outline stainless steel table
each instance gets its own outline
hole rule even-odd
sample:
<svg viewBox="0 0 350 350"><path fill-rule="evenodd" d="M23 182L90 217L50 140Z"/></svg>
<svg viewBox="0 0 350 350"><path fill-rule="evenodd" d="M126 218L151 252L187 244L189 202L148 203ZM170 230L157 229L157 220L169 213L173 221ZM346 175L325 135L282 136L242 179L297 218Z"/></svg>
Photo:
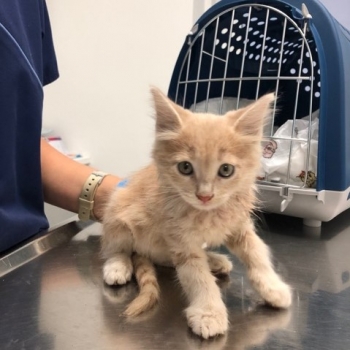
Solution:
<svg viewBox="0 0 350 350"><path fill-rule="evenodd" d="M219 281L230 316L230 328L227 335L205 341L192 334L188 328L183 313L186 303L172 268L158 267L162 296L160 305L156 309L132 322L126 321L120 314L126 305L138 293L135 281L123 287L108 287L103 284L101 273L102 262L99 256L99 224L82 225L78 222L72 222L32 241L0 259L0 349L48 350L53 349L66 350L91 349L146 350L167 349L175 350L200 349L214 350L229 349L321 349L350 350L350 212L348 211L329 223L324 223L321 231L303 227L301 220L275 215L267 215L257 223L261 226L259 233L272 249L277 269L294 289L294 300L292 308L287 311L280 311L264 306L249 284L242 265L234 258L235 268L228 279Z"/></svg>

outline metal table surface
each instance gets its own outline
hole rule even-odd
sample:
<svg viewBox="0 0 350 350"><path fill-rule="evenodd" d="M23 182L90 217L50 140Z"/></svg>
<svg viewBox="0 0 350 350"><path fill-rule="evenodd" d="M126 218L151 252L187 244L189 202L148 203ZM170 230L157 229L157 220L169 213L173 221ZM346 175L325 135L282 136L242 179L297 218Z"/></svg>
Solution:
<svg viewBox="0 0 350 350"><path fill-rule="evenodd" d="M304 228L300 219L267 214L260 222L259 234L271 246L278 271L294 289L294 301L290 310L280 311L264 306L249 284L242 265L234 258L235 268L228 279L220 281L223 297L229 310L230 328L226 335L205 341L191 333L187 326L183 311L187 304L172 268L158 267L162 298L160 305L151 312L131 322L120 316L125 306L137 294L137 287L134 281L123 287L109 287L104 285L101 274L101 261L99 255L99 224L92 224L84 227L78 222L70 223L32 241L23 247L19 247L11 254L0 258L0 349L50 350L83 349L153 350L160 349L184 350L191 349L221 350L226 349L323 349L350 350L350 219L348 210L331 222L323 224L322 230Z"/></svg>

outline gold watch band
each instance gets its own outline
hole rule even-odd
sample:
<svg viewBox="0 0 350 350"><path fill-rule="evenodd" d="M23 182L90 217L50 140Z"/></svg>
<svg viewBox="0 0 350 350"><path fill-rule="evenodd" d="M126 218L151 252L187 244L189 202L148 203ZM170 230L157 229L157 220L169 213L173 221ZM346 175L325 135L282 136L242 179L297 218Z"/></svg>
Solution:
<svg viewBox="0 0 350 350"><path fill-rule="evenodd" d="M96 220L93 214L94 200L95 194L99 186L102 182L104 178L108 174L103 172L98 171L94 171L88 178L84 184L79 199L79 207L78 216L80 220L85 221L92 219L92 220Z"/></svg>

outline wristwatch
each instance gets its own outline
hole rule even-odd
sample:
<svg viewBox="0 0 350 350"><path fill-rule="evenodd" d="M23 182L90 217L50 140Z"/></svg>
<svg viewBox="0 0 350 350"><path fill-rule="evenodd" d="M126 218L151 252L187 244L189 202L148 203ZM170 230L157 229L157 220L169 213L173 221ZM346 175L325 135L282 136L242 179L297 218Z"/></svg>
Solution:
<svg viewBox="0 0 350 350"><path fill-rule="evenodd" d="M97 190L99 186L102 182L104 177L109 174L99 171L93 171L88 178L84 184L79 199L79 207L78 216L80 220L85 221L92 219L92 220L96 220L93 213L94 203L94 198Z"/></svg>

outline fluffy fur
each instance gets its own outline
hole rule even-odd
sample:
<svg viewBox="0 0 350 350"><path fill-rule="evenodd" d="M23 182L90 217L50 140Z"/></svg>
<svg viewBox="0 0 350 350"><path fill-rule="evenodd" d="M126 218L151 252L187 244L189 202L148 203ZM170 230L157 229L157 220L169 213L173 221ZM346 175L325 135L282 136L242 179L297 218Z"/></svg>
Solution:
<svg viewBox="0 0 350 350"><path fill-rule="evenodd" d="M265 118L270 114L270 106L274 99L273 94L265 95L248 107L219 116L208 114L196 114L182 108L171 101L156 88L151 88L155 107L156 133L152 163L131 177L127 187L119 189L113 194L106 209L103 221L102 253L106 261L103 268L104 281L110 285L121 285L127 283L135 273L141 292L126 309L125 316L135 316L153 307L159 299L159 289L153 264L170 265L176 268L178 278L189 301L189 306L185 311L188 323L193 332L205 338L224 333L228 327L227 313L214 274L229 274L232 264L226 256L206 251L203 246L215 247L225 244L231 252L237 255L246 266L251 283L268 304L285 309L291 304L291 290L275 272L272 265L268 248L256 234L251 216L255 201L255 180L260 164L262 131ZM184 169L178 167L181 162L187 162ZM222 176L230 173L231 165L235 172L230 176Z"/></svg>

